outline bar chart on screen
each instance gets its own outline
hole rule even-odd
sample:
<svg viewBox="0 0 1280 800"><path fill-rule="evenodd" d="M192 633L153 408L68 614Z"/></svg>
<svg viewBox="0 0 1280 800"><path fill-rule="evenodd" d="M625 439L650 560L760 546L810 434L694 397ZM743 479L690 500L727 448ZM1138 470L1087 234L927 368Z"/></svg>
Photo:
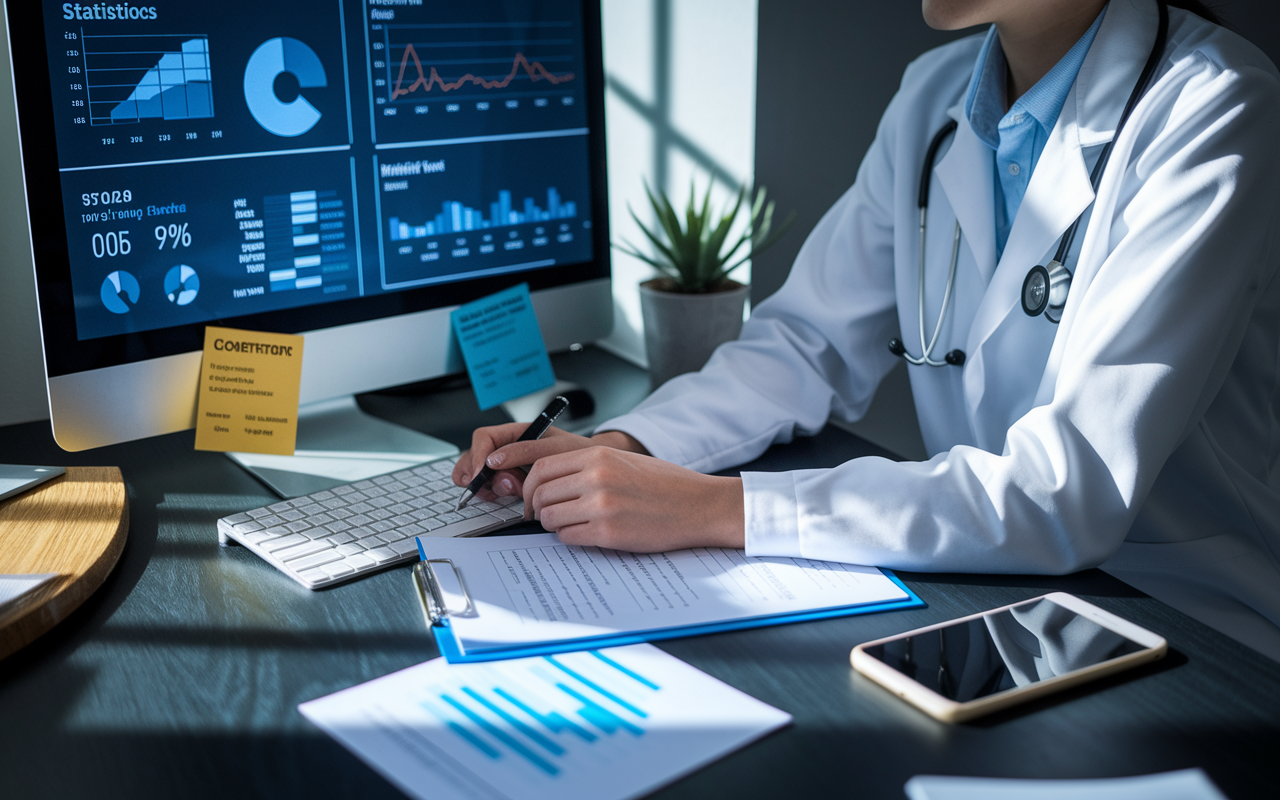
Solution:
<svg viewBox="0 0 1280 800"><path fill-rule="evenodd" d="M789 722L789 716L747 696L647 644L475 665L448 665L438 659L299 707L303 714L412 796L436 798L590 798L598 800L639 796Z"/></svg>

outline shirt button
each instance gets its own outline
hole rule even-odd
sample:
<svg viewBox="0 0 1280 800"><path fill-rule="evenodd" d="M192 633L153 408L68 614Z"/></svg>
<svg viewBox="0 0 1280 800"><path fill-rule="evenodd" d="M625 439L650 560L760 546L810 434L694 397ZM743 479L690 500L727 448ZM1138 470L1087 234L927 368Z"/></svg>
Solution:
<svg viewBox="0 0 1280 800"><path fill-rule="evenodd" d="M1017 176L1020 172L1020 166L1016 163L1011 163L1008 168L1010 175Z"/></svg>

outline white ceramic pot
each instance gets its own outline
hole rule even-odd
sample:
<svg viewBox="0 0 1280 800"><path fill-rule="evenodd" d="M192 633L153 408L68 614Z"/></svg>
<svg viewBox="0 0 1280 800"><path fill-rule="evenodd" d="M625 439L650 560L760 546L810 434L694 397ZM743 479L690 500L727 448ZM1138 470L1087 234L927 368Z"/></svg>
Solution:
<svg viewBox="0 0 1280 800"><path fill-rule="evenodd" d="M656 388L677 375L701 369L719 344L738 338L741 331L744 305L750 288L735 281L725 281L728 288L716 292L689 294L664 291L659 288L667 279L657 278L640 284L640 290L646 349L652 388Z"/></svg>

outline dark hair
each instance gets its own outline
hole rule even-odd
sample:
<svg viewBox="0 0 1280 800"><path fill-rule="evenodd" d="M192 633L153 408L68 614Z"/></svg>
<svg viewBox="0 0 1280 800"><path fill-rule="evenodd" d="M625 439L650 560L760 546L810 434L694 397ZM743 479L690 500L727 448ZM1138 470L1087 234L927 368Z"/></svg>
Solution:
<svg viewBox="0 0 1280 800"><path fill-rule="evenodd" d="M1167 4L1172 7L1181 8L1199 16L1212 23L1219 25L1225 25L1224 21L1205 3L1200 0L1167 0Z"/></svg>

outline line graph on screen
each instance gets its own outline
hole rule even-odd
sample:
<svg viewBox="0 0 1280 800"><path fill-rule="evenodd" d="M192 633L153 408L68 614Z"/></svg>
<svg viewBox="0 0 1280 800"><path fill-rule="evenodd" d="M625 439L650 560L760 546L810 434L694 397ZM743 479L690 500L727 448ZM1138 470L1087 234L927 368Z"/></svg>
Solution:
<svg viewBox="0 0 1280 800"><path fill-rule="evenodd" d="M429 74L424 74L423 66L412 44L405 47L398 74L392 89L392 100L411 94L420 89L429 94L437 86L441 92L455 91L469 83L484 89L502 89L508 87L522 70L531 82L546 81L552 86L574 80L575 75L571 72L553 74L539 61L530 62L522 52L517 52L512 61L510 72L502 79L490 79L468 72L449 82L439 75L436 66L431 66ZM406 88L403 82L411 59L417 76Z"/></svg>
<svg viewBox="0 0 1280 800"><path fill-rule="evenodd" d="M509 23L415 24L386 25L381 48L386 55L375 54L375 64L385 76L375 84L385 86L383 103L420 103L434 100L493 99L535 94L541 96L571 94L580 82L580 51L572 22L513 22Z"/></svg>

